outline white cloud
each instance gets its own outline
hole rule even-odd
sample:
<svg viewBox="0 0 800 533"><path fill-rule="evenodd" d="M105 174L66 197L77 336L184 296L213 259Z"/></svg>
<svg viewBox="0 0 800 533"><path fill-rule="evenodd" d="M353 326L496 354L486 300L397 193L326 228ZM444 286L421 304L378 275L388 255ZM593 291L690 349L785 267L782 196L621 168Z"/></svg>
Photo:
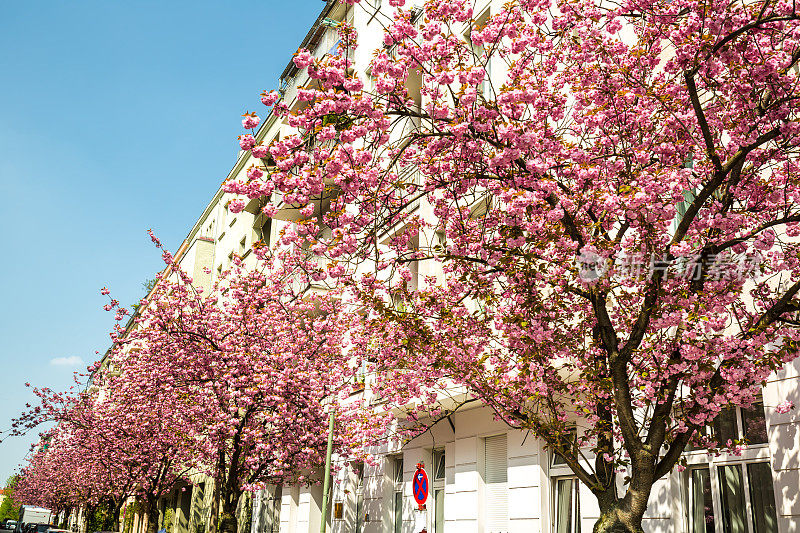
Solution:
<svg viewBox="0 0 800 533"><path fill-rule="evenodd" d="M80 356L71 356L69 357L57 357L50 360L50 364L56 366L69 366L73 367L83 365L84 363Z"/></svg>

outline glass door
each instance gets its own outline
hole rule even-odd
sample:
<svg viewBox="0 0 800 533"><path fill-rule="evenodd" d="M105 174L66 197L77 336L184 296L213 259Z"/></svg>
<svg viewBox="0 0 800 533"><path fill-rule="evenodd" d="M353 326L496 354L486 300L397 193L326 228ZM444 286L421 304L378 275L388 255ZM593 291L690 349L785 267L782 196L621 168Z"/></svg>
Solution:
<svg viewBox="0 0 800 533"><path fill-rule="evenodd" d="M715 525L713 503L712 488L709 468L698 468L690 471L688 477L689 485L688 489L689 493L689 529L690 533L715 533Z"/></svg>
<svg viewBox="0 0 800 533"><path fill-rule="evenodd" d="M579 483L577 478L571 477L555 478L554 510L555 522L555 533L580 533L580 516Z"/></svg>
<svg viewBox="0 0 800 533"><path fill-rule="evenodd" d="M778 533L772 474L770 464L764 461L757 462L740 462L709 467L693 468L687 472L688 490L688 524L690 533Z"/></svg>
<svg viewBox="0 0 800 533"><path fill-rule="evenodd" d="M445 485L445 475L446 471L445 460L445 449L434 450L432 454L432 485L434 512L433 515L433 533L443 533L444 529L444 507Z"/></svg>

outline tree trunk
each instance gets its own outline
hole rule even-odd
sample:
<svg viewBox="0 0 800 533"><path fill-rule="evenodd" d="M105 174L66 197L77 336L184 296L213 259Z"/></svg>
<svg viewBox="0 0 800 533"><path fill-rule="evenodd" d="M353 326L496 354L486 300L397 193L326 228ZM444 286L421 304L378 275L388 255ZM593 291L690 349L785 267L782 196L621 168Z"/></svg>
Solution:
<svg viewBox="0 0 800 533"><path fill-rule="evenodd" d="M119 500L114 502L113 513L113 521L114 527L110 531L119 531L124 532L124 524L121 524L121 515L122 509L126 499L125 497L121 497Z"/></svg>
<svg viewBox="0 0 800 533"><path fill-rule="evenodd" d="M109 498L100 503L100 507L102 516L102 531L117 531L118 525L118 521L115 523L117 504L115 500L111 498Z"/></svg>
<svg viewBox="0 0 800 533"><path fill-rule="evenodd" d="M220 522L220 533L238 533L238 521L237 510L240 497L240 493L230 493L228 494L224 494L222 500L222 510Z"/></svg>
<svg viewBox="0 0 800 533"><path fill-rule="evenodd" d="M148 494L144 502L144 507L143 511L147 519L146 532L149 533L156 533L158 526L159 511L158 508L158 502L156 497Z"/></svg>
<svg viewBox="0 0 800 533"><path fill-rule="evenodd" d="M213 497L212 495L209 514L208 529L208 533L219 533L219 513L220 491L220 487L222 482L218 476L213 479Z"/></svg>
<svg viewBox="0 0 800 533"><path fill-rule="evenodd" d="M88 533L88 529L89 523L88 514L91 507L87 505L83 507L83 513L80 517L81 519L81 523L79 526L79 531L82 531L84 533Z"/></svg>
<svg viewBox="0 0 800 533"><path fill-rule="evenodd" d="M71 529L70 524L70 520L72 515L73 509L74 508L70 506L66 506L64 510L64 517L65 515L63 522L68 526L64 529Z"/></svg>
<svg viewBox="0 0 800 533"><path fill-rule="evenodd" d="M612 485L608 486L603 492L596 492L601 515L593 527L593 533L643 533L642 521L649 497L651 485L646 485L635 489L638 484L634 478L623 498L619 498L616 493L616 488Z"/></svg>
<svg viewBox="0 0 800 533"><path fill-rule="evenodd" d="M627 519L624 521L620 517L616 509L601 514L601 516L595 524L593 528L593 533L643 533L641 522L641 518L634 520Z"/></svg>

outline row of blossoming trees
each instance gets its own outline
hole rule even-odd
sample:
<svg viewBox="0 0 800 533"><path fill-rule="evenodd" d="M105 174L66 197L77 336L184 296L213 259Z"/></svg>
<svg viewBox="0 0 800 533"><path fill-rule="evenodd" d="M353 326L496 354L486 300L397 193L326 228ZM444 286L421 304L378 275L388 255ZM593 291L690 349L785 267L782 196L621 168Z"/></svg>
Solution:
<svg viewBox="0 0 800 533"><path fill-rule="evenodd" d="M420 15L393 0L396 12L366 77L353 68L356 29L341 26L341 53L318 58L303 49L294 58L311 80L296 92L302 105L291 107L276 93L265 93L261 100L298 132L263 146L249 133L239 140L255 161L245 181L226 184L229 192L266 200L264 214L296 208L302 219L281 236L281 273L291 264L293 279L326 284L343 301L304 299L282 275L247 274L213 296L200 298L183 285L159 288L125 358L126 371L105 386L121 390L108 396L136 411L136 425L150 427L151 439L184 451L170 456L183 465L197 456L220 483L223 523L237 494L245 484L309 472L320 462L321 398L333 397L356 365L369 365L374 389L394 406L435 398L453 384L465 387L510 426L530 431L559 453L597 498L602 515L595 531L639 531L653 483L676 467L687 444L734 446L736 442L716 443L699 432L726 407L751 405L768 375L798 355L800 298L800 198L797 67L800 56L800 19L792 2L708 0L516 0L483 17L466 0L429 0ZM343 450L381 432L358 424L354 413L338 438ZM438 262L440 275L411 283L418 262ZM161 464L154 449L143 458L112 457L120 465ZM420 427L437 419L438 413L413 412L408 423ZM290 250L326 258L304 264ZM421 82L418 96L409 94L411 77ZM245 127L258 127L258 117L247 115ZM132 483L142 495L157 489ZM580 439L569 437L577 420Z"/></svg>
<svg viewBox="0 0 800 533"><path fill-rule="evenodd" d="M334 292L319 297L305 292L298 266L270 270L270 274L245 271L238 265L221 277L207 296L198 290L165 250L164 256L169 266L127 327L115 327L113 347L102 361L91 368L90 387L63 393L36 388L41 403L15 421L12 433L21 433L47 422L54 422L22 473L18 494L20 501L42 505L58 512L101 507L106 510L105 529L117 530L123 505L135 500L146 517L147 531L152 533L160 526L161 499L199 473L214 480L208 524L209 531L237 532L237 506L244 491L268 484L313 483L319 479L319 465L324 462L328 410L336 407L339 426L335 443L337 452L346 456L356 443L378 427L381 419L364 415L356 403L336 406L338 397L347 397L354 387L354 370L346 354L346 340L358 338L348 321ZM113 299L106 309L115 310L120 321L128 314Z"/></svg>

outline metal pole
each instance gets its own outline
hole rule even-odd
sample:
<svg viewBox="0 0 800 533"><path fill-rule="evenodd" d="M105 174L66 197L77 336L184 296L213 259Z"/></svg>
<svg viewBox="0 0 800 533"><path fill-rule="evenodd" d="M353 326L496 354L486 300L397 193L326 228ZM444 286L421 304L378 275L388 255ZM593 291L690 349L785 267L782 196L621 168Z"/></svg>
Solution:
<svg viewBox="0 0 800 533"><path fill-rule="evenodd" d="M320 529L320 533L326 533L326 529L328 512L328 496L330 488L330 476L332 456L334 425L334 409L331 405L329 420L328 436L325 467L324 472L322 507L322 512Z"/></svg>

